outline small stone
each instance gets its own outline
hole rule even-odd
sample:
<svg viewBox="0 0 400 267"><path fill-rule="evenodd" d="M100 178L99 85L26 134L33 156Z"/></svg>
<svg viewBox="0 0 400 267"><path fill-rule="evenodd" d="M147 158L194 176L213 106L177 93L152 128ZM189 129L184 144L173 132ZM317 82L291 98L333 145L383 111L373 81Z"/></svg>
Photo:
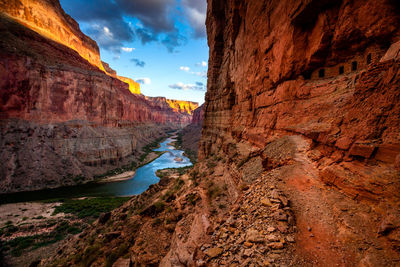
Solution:
<svg viewBox="0 0 400 267"><path fill-rule="evenodd" d="M272 206L272 204L268 198L263 198L262 200L261 198L261 203L263 206L267 206L268 207Z"/></svg>
<svg viewBox="0 0 400 267"><path fill-rule="evenodd" d="M272 262L273 261L277 259L281 257L280 256L279 254L275 254L276 252L275 250L274 253L268 255Z"/></svg>
<svg viewBox="0 0 400 267"><path fill-rule="evenodd" d="M267 240L272 242L276 242L280 240L278 236L274 235L271 234L271 235L266 236L266 238Z"/></svg>
<svg viewBox="0 0 400 267"><path fill-rule="evenodd" d="M248 257L250 257L251 256L253 252L252 249L245 249L243 255L243 256Z"/></svg>
<svg viewBox="0 0 400 267"><path fill-rule="evenodd" d="M129 259L120 258L111 266L116 267L128 267L132 265L131 259L127 258Z"/></svg>
<svg viewBox="0 0 400 267"><path fill-rule="evenodd" d="M274 204L271 208L272 211L275 211L279 209L280 208L280 204L278 203L279 204Z"/></svg>
<svg viewBox="0 0 400 267"><path fill-rule="evenodd" d="M272 249L276 250L278 249L282 249L284 246L284 244L280 242L272 242L274 243L269 243L268 246L269 247Z"/></svg>
<svg viewBox="0 0 400 267"><path fill-rule="evenodd" d="M266 260L264 260L262 264L262 266L267 267L271 266L271 265L270 261Z"/></svg>
<svg viewBox="0 0 400 267"><path fill-rule="evenodd" d="M280 196L279 198L284 206L286 207L288 204L288 199L286 197Z"/></svg>
<svg viewBox="0 0 400 267"><path fill-rule="evenodd" d="M292 236L287 236L286 239L288 242L293 243L295 242L294 237Z"/></svg>
<svg viewBox="0 0 400 267"><path fill-rule="evenodd" d="M247 242L247 241L242 244L247 247L248 247L248 248L253 246L254 245L250 242Z"/></svg>
<svg viewBox="0 0 400 267"><path fill-rule="evenodd" d="M267 228L267 231L270 232L274 232L276 229L277 228L271 226Z"/></svg>
<svg viewBox="0 0 400 267"><path fill-rule="evenodd" d="M288 225L287 223L283 221L279 221L277 226L278 230L282 233L286 233L288 230Z"/></svg>
<svg viewBox="0 0 400 267"><path fill-rule="evenodd" d="M221 248L216 247L214 248L209 249L206 251L206 255L210 257L210 258L214 258L220 255L223 251L223 249Z"/></svg>
<svg viewBox="0 0 400 267"><path fill-rule="evenodd" d="M273 215L274 218L279 221L287 221L287 216L288 218L287 214L286 214L281 210L277 210L279 211L276 211Z"/></svg>
<svg viewBox="0 0 400 267"><path fill-rule="evenodd" d="M249 229L247 232L246 236L246 240L249 242L258 243L264 242L263 241L262 235L261 237L259 233L257 230L253 229Z"/></svg>
<svg viewBox="0 0 400 267"><path fill-rule="evenodd" d="M279 194L277 190L273 190L271 193L271 197L274 199L279 199Z"/></svg>
<svg viewBox="0 0 400 267"><path fill-rule="evenodd" d="M311 231L313 229L309 226L307 227L308 231Z"/></svg>
<svg viewBox="0 0 400 267"><path fill-rule="evenodd" d="M206 262L203 260L201 259L196 262L196 266L197 266L201 267L206 266Z"/></svg>

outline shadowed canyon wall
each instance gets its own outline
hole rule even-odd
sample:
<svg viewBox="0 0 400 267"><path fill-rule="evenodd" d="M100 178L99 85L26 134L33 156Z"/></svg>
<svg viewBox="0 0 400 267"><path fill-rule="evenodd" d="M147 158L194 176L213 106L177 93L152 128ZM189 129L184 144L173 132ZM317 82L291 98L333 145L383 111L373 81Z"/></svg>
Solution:
<svg viewBox="0 0 400 267"><path fill-rule="evenodd" d="M180 112L173 109L165 102L149 101L144 95L130 93L130 85L102 71L93 62L89 62L80 54L86 52L90 55L99 55L96 43L81 33L77 24L61 10L57 1L39 1L40 5L27 9L24 14L52 14L52 20L63 21L63 28L75 31L70 37L81 45L72 49L48 38L48 35L36 32L4 14L0 14L0 74L1 100L0 104L1 146L0 157L3 163L0 168L0 193L47 188L86 182L93 179L94 175L103 174L108 170L117 168L137 160L144 145L164 135L166 131L182 127L191 122L191 112L195 107L194 103L187 104L191 107ZM1 8L8 7L7 12L20 16L19 1L1 2ZM48 33L59 35L58 29L62 29L49 20ZM45 5L47 13L40 13ZM26 1L33 5L37 1ZM16 10L13 9L13 4L17 5Z"/></svg>
<svg viewBox="0 0 400 267"><path fill-rule="evenodd" d="M322 0L267 0L251 1L229 0L208 0L206 24L210 51L206 99L202 109L204 113L198 164L175 180L182 183L182 189L161 190L158 195L148 191L155 199L142 198L152 202L137 215L126 211L138 206L134 203L113 211L111 222L102 226L100 221L61 247L59 254L48 260L52 263L57 259L61 266L78 265L83 253L95 240L100 256L95 259L95 265L102 265L110 251L117 251L122 243L130 249L118 260L132 266L361 266L398 266L400 260L400 7L396 0ZM192 122L199 122L202 116L199 108L194 113ZM117 226L120 236L111 240L106 237L115 233L115 228L108 225ZM167 209L158 212L155 205L162 203Z"/></svg>
<svg viewBox="0 0 400 267"><path fill-rule="evenodd" d="M399 6L396 1L312 1L264 1L208 0L207 26L210 55L202 137L200 143L199 159L204 161L213 156L222 155L235 164L226 164L226 172L231 172L232 181L252 182L251 177L246 175L247 161L258 160L260 171L269 180L264 183L272 181L290 198L296 219L297 254L321 266L345 265L350 266L395 266L399 259L400 235L399 207L400 203L400 119Z"/></svg>
<svg viewBox="0 0 400 267"><path fill-rule="evenodd" d="M181 130L183 131L180 132L181 138L182 146L184 149L186 154L192 159L197 160L198 151L199 147L199 143L201 136L202 127L203 119L203 105L201 105L201 106L194 110L193 112L192 119L191 123Z"/></svg>

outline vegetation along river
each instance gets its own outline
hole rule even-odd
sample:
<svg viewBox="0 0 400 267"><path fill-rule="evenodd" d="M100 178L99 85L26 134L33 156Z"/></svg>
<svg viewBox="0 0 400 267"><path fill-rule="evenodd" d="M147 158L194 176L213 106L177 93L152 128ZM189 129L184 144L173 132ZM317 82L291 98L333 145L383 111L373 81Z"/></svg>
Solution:
<svg viewBox="0 0 400 267"><path fill-rule="evenodd" d="M104 183L93 183L68 187L28 192L23 192L11 194L0 195L0 204L5 203L22 202L40 200L59 198L93 197L108 196L128 196L141 194L151 185L156 183L160 180L155 174L157 170L168 168L177 168L191 166L192 164L188 158L184 156L182 150L178 150L169 144L176 140L172 137L171 137L160 143L160 147L152 151L166 152L153 161L137 169L135 174L132 178L125 180L116 182Z"/></svg>

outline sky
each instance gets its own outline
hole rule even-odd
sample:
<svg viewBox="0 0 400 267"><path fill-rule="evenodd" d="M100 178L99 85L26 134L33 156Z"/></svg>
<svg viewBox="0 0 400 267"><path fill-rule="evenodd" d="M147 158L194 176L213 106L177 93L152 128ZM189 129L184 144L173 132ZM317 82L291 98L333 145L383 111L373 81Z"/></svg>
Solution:
<svg viewBox="0 0 400 267"><path fill-rule="evenodd" d="M108 63L119 75L131 78L140 83L142 94L150 96L163 96L173 99L193 101L203 103L207 85L208 51L205 26L206 10L206 0L60 0L61 4L64 10L79 23L82 31L96 41L100 48L100 53L102 60Z"/></svg>

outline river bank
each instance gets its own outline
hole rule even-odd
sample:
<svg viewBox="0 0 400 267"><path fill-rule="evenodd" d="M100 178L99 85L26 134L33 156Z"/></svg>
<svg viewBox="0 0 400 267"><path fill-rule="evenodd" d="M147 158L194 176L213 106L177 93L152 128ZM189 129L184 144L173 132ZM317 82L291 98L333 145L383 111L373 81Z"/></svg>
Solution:
<svg viewBox="0 0 400 267"><path fill-rule="evenodd" d="M150 197L148 192L156 191L165 188L169 195L174 194L182 187L182 182L179 177L184 169L191 165L190 160L183 156L183 151L177 150L172 145L175 140L173 136L165 139L154 148L147 148L146 155L138 168L103 178L95 183L72 187L61 188L36 192L26 192L22 194L28 199L27 194L32 194L30 202L21 202L21 193L15 196L19 202L0 205L0 242L2 246L0 253L6 254L6 260L14 266L28 266L32 263L32 259L37 259L54 254L61 240L72 238L91 226L92 222L103 212L105 214L129 199L120 197L136 195L132 198L144 201ZM172 181L178 179L177 184L170 188Z"/></svg>
<svg viewBox="0 0 400 267"><path fill-rule="evenodd" d="M133 170L126 171L122 173L106 177L95 182L97 183L106 183L122 181L128 180L132 178L136 173L136 169L141 167L152 162L161 156L164 152L152 152L148 154L147 153L146 157L141 163L138 167Z"/></svg>

